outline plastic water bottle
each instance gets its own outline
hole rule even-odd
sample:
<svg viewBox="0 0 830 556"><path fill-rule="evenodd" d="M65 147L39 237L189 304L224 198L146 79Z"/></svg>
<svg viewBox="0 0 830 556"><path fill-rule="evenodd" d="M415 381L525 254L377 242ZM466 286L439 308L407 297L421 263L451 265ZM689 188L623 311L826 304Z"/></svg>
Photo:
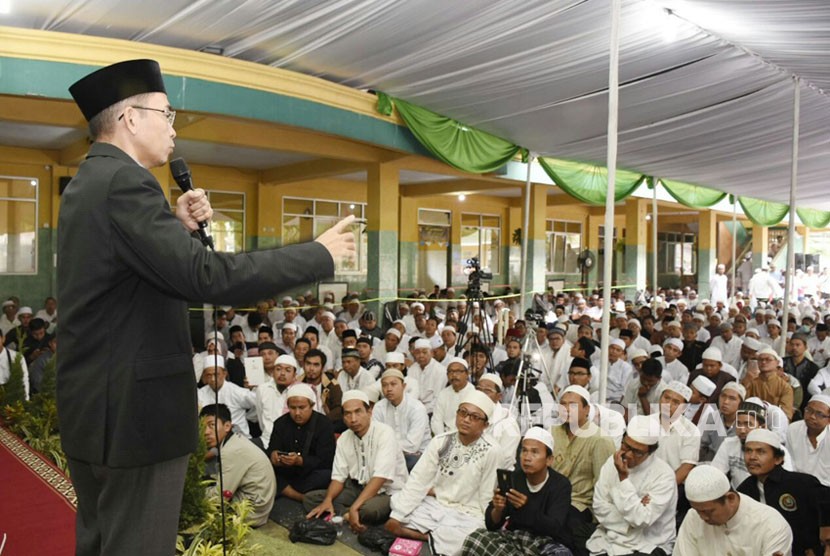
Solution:
<svg viewBox="0 0 830 556"><path fill-rule="evenodd" d="M336 516L332 516L330 522L336 526L337 526L337 537L341 537L343 533L343 528L345 521L343 517L339 515L334 515Z"/></svg>

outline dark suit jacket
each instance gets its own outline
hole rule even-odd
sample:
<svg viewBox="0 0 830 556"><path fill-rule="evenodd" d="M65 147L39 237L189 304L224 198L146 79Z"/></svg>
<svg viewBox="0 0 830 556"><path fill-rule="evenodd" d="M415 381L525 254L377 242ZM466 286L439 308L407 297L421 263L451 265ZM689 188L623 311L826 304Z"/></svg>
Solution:
<svg viewBox="0 0 830 556"><path fill-rule="evenodd" d="M192 366L187 300L236 305L250 303L296 285L312 282L334 274L333 260L319 242L237 255L209 252L175 219L156 177L115 146L96 142L62 196L58 232L58 297L61 301L60 350L57 365L57 389L59 420L63 448L69 457L85 462L116 467L142 466L186 455L195 449L198 434L196 390Z"/></svg>

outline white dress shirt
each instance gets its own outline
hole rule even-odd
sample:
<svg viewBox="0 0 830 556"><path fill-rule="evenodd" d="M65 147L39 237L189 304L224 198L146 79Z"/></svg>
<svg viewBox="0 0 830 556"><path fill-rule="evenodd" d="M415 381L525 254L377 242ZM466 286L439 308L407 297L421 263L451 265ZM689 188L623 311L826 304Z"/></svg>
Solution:
<svg viewBox="0 0 830 556"><path fill-rule="evenodd" d="M395 430L399 444L405 454L420 454L424 452L431 438L428 415L424 406L417 398L405 393L400 405L395 406L385 398L380 400L373 408L373 419L390 426Z"/></svg>
<svg viewBox="0 0 830 556"><path fill-rule="evenodd" d="M456 430L455 422L456 412L461 401L467 394L475 390L474 386L468 382L460 391L456 392L451 385L444 388L438 394L434 410L430 424L432 432L435 436L451 431Z"/></svg>
<svg viewBox="0 0 830 556"><path fill-rule="evenodd" d="M613 363L609 363L606 396L607 401L617 402L621 400L624 394L625 387L633 371L633 367L627 362L620 359Z"/></svg>
<svg viewBox="0 0 830 556"><path fill-rule="evenodd" d="M218 393L218 403L226 405L231 413L234 432L244 435L247 439L251 437L247 421L248 417L252 420L257 418L256 411L256 395L251 391L226 380ZM216 392L207 384L198 389L198 402L200 408L216 403Z"/></svg>
<svg viewBox="0 0 830 556"><path fill-rule="evenodd" d="M432 413L434 410L438 393L445 387L448 381L446 368L433 358L423 369L416 361L408 370L407 377L412 377L418 382L419 390L419 400L423 403L426 408L428 413Z"/></svg>
<svg viewBox="0 0 830 556"><path fill-rule="evenodd" d="M515 417L511 415L508 409L500 404L495 404L493 416L488 427L484 432L492 439L502 455L501 468L513 470L516 464L517 456L517 448L522 437L518 423Z"/></svg>
<svg viewBox="0 0 830 556"><path fill-rule="evenodd" d="M332 470L332 480L344 483L349 479L355 480L363 487L374 477L387 479L378 494L391 494L401 489L407 481L408 474L403 453L397 440L395 431L388 425L373 420L362 439L349 429L338 438Z"/></svg>
<svg viewBox="0 0 830 556"><path fill-rule="evenodd" d="M263 446L267 448L269 444L274 422L287 411L286 400L287 387L281 393L272 376L266 376L266 381L255 389L257 419L262 432L261 435Z"/></svg>
<svg viewBox="0 0 830 556"><path fill-rule="evenodd" d="M343 393L351 390L362 389L372 385L375 381L375 380L371 373L361 366L353 378L346 370L341 370L337 376L337 380Z"/></svg>
<svg viewBox="0 0 830 556"><path fill-rule="evenodd" d="M697 465L699 458L701 434L699 428L688 419L682 415L666 427L660 425L661 434L655 455L664 460L675 471L683 464L687 463ZM660 418L659 414L655 414L650 417L656 420Z"/></svg>
<svg viewBox="0 0 830 556"><path fill-rule="evenodd" d="M807 435L806 423L802 420L790 424L787 431L787 446L792 454L794 466L796 471L813 475L825 486L830 486L830 440L828 433L828 426L817 438L817 443L815 449L811 444Z"/></svg>

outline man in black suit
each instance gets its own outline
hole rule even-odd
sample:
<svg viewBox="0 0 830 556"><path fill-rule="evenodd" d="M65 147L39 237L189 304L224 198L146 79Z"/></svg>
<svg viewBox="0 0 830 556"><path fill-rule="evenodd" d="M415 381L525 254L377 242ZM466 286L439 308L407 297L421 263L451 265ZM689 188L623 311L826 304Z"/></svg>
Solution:
<svg viewBox="0 0 830 556"><path fill-rule="evenodd" d="M335 257L347 256L354 248L352 234L342 232L354 219L345 219L312 243L237 255L209 252L192 234L213 213L203 189L182 194L173 215L160 185L148 168L164 166L173 150L175 113L169 104L158 63L149 59L117 63L92 73L70 87L70 92L88 121L94 144L62 196L58 233L58 289L62 304L57 392L61 435L78 498L75 553L81 556L103 554L135 555L173 554L188 455L196 448L198 429L196 386L192 372L187 300L230 305L246 304L279 291L333 275Z"/></svg>

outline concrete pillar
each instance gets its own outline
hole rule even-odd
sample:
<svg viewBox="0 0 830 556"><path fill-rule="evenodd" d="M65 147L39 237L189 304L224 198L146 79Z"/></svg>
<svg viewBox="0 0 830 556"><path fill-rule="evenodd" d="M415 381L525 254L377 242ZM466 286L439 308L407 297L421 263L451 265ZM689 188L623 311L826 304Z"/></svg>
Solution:
<svg viewBox="0 0 830 556"><path fill-rule="evenodd" d="M752 264L753 270L760 268L765 264L768 254L769 236L767 227L757 225L753 223L752 228Z"/></svg>
<svg viewBox="0 0 830 556"><path fill-rule="evenodd" d="M702 210L699 214L698 218L699 228L698 241L697 272L698 294L701 299L710 297L710 289L709 285L711 277L715 272L717 261L717 222L716 213L711 210Z"/></svg>
<svg viewBox="0 0 830 556"><path fill-rule="evenodd" d="M368 254L367 287L369 298L379 300L368 304L379 316L378 320L382 321L382 308L384 301L397 297L398 286L399 201L400 193L398 169L388 164L373 164L367 168L367 214Z"/></svg>
<svg viewBox="0 0 830 556"><path fill-rule="evenodd" d="M526 292L541 292L545 291L546 266L545 241L548 185L531 184L531 190L529 224L529 229L524 231L529 242L527 252L528 260L523 262L526 266Z"/></svg>
<svg viewBox="0 0 830 556"><path fill-rule="evenodd" d="M647 264L646 250L648 225L645 219L648 209L649 201L645 199L630 198L625 201L625 228L626 232L624 253L626 274L623 281L627 284L634 285L638 291L646 288ZM625 290L626 297L633 297L636 292L629 288Z"/></svg>

